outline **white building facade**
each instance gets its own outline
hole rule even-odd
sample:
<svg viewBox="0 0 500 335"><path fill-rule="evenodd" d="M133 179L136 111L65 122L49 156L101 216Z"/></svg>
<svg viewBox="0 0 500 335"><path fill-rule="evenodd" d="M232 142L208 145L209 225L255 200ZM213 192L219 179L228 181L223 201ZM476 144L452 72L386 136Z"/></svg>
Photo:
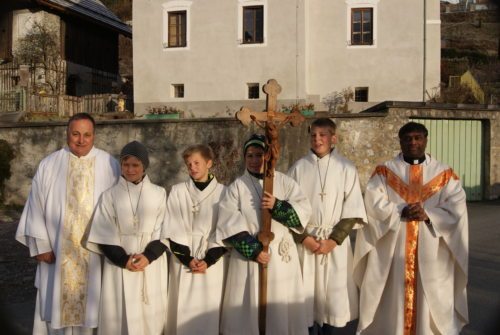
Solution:
<svg viewBox="0 0 500 335"><path fill-rule="evenodd" d="M232 116L242 105L262 109L265 96L261 87L272 77L283 87L278 99L281 106L287 106L293 103L314 103L316 111L327 110L324 99L332 93L351 88L354 93L353 111L387 100L422 101L435 94L440 81L440 17L439 0L211 0L142 0L133 2L134 98L136 115L146 114L150 107L175 107L184 111L186 117Z"/></svg>

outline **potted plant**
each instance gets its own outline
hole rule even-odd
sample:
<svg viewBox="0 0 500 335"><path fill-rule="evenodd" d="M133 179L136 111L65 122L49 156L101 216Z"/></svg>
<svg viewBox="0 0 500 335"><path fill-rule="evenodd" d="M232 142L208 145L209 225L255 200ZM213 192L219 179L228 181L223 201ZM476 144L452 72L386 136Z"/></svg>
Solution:
<svg viewBox="0 0 500 335"><path fill-rule="evenodd" d="M182 111L174 107L170 106L161 106L159 107L148 107L148 113L144 115L145 120L146 119L179 119L181 114L183 113Z"/></svg>
<svg viewBox="0 0 500 335"><path fill-rule="evenodd" d="M306 104L294 103L296 104L291 104L287 106L282 106L282 111L285 113L290 113L297 109L298 110L299 110L302 115L307 116L314 116L314 104L312 103Z"/></svg>

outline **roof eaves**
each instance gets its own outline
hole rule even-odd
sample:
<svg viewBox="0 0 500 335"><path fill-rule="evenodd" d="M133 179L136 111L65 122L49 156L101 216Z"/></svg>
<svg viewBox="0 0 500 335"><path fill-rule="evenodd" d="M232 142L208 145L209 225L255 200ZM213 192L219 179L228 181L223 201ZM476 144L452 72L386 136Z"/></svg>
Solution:
<svg viewBox="0 0 500 335"><path fill-rule="evenodd" d="M58 11L68 11L85 18L93 20L105 25L127 36L131 36L132 32L131 28L123 22L107 8L99 2L90 0L35 0L38 4L47 6Z"/></svg>

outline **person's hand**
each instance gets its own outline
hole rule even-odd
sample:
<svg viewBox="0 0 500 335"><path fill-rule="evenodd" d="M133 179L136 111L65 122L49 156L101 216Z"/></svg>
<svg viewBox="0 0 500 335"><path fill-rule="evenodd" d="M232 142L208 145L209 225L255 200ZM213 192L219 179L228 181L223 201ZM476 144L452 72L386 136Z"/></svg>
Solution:
<svg viewBox="0 0 500 335"><path fill-rule="evenodd" d="M429 219L422 206L421 203L414 203L408 205L403 209L402 213L402 217L406 219L408 221L424 221L429 220Z"/></svg>
<svg viewBox="0 0 500 335"><path fill-rule="evenodd" d="M56 258L54 253L52 251L44 253L40 254L39 254L33 257L39 262L44 262L50 264L54 263Z"/></svg>
<svg viewBox="0 0 500 335"><path fill-rule="evenodd" d="M334 240L330 239L325 239L327 240L321 240L318 242L320 245L320 246L315 252L316 255L327 254L331 252L337 245L337 244Z"/></svg>
<svg viewBox="0 0 500 335"><path fill-rule="evenodd" d="M205 261L196 259L197 258L194 258L190 261L189 266L193 274L205 274L208 267L207 263Z"/></svg>
<svg viewBox="0 0 500 335"><path fill-rule="evenodd" d="M135 254L130 256L126 266L127 269L133 272L144 271L144 270L149 264L149 260L142 254Z"/></svg>
<svg viewBox="0 0 500 335"><path fill-rule="evenodd" d="M314 253L320 248L320 244L317 240L310 236L307 236L302 242L303 246L307 249Z"/></svg>
<svg viewBox="0 0 500 335"><path fill-rule="evenodd" d="M258 254L258 255L256 259L257 262L265 265L269 263L270 259L270 254L266 252L262 251Z"/></svg>
<svg viewBox="0 0 500 335"><path fill-rule="evenodd" d="M270 193L266 191L265 190L262 200L262 208L270 209L270 210L274 207L276 200L276 198Z"/></svg>

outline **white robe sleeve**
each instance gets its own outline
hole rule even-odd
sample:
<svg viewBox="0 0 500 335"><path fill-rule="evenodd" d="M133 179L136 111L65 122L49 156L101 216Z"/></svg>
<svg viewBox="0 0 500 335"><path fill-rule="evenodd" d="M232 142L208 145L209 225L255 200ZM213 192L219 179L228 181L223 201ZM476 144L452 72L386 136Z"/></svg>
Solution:
<svg viewBox="0 0 500 335"><path fill-rule="evenodd" d="M375 243L391 230L397 231L401 216L402 211L406 204L404 202L396 203L389 199L387 187L384 176L376 174L369 181L365 193L364 203L366 210L368 223L363 230L359 232L366 244L360 244L361 247L356 248L357 254L361 253L358 257L363 257L374 247Z"/></svg>
<svg viewBox="0 0 500 335"><path fill-rule="evenodd" d="M285 199L279 199L287 201L290 204L297 214L300 220L301 227L289 228L292 230L300 234L304 232L304 230L308 223L312 213L312 209L309 201L305 195L304 195L296 181L290 177L282 174L283 178L281 179L282 185L282 189L286 190L285 195Z"/></svg>
<svg viewBox="0 0 500 335"><path fill-rule="evenodd" d="M363 199L359 182L359 178L356 170L354 166L348 165L344 176L345 183L344 196L344 200L342 206L342 211L340 219L353 218L361 218L365 224L367 221L366 213ZM353 229L358 229L363 226L359 224L355 224Z"/></svg>
<svg viewBox="0 0 500 335"><path fill-rule="evenodd" d="M468 313L466 287L468 279L468 218L465 192L462 187L459 180L451 179L445 187L438 193L439 198L438 205L434 207L427 206L424 202L424 209L430 219L432 227L434 230L436 239L442 238L454 261L454 308L463 324L468 323ZM431 295L427 298L431 301L440 297ZM430 306L439 306L439 301L434 301ZM426 280L427 272L422 272L423 280ZM438 321L444 324L446 320L444 317ZM433 291L439 291L439 287L435 287ZM439 311L434 311L435 315L439 314ZM427 282L432 283L428 279Z"/></svg>
<svg viewBox="0 0 500 335"><path fill-rule="evenodd" d="M398 226L401 221L401 213L404 203L395 203L390 201L387 188L384 177L376 174L369 181L365 193L365 205L368 223L361 229L357 230L356 243L354 254L353 271L353 278L359 288L363 285L373 287L371 290L366 290L370 295L369 300L379 301L384 286L379 284L386 282L389 272L397 236ZM372 307L370 311L363 311L371 316L364 320L371 322L376 308L376 304L363 302L365 290L361 290L360 300L363 305ZM380 269L377 273L368 275L366 273L367 267ZM368 259L368 254L377 246L378 250Z"/></svg>
<svg viewBox="0 0 500 335"><path fill-rule="evenodd" d="M88 249L97 253L102 253L99 247L99 244L121 246L120 235L117 219L117 217L113 203L112 188L102 194L95 211L87 240L84 242L84 246Z"/></svg>
<svg viewBox="0 0 500 335"><path fill-rule="evenodd" d="M16 233L16 240L24 245L29 247L31 256L35 256L42 253L52 251L50 240L45 220L44 207L46 191L45 193L43 186L43 175L44 165L42 161L33 179L30 193L22 214Z"/></svg>
<svg viewBox="0 0 500 335"><path fill-rule="evenodd" d="M248 231L248 227L245 218L241 212L240 197L240 189L239 191L240 182L238 179L227 188L227 191L221 201L219 207L219 215L215 237L217 242L220 243L225 239L243 231Z"/></svg>
<svg viewBox="0 0 500 335"><path fill-rule="evenodd" d="M162 239L169 239L179 244L184 245L189 247L191 243L188 239L188 235L186 229L186 222L187 218L183 218L187 209L187 204L180 202L181 196L178 186L174 184L167 200L166 211L162 234Z"/></svg>

